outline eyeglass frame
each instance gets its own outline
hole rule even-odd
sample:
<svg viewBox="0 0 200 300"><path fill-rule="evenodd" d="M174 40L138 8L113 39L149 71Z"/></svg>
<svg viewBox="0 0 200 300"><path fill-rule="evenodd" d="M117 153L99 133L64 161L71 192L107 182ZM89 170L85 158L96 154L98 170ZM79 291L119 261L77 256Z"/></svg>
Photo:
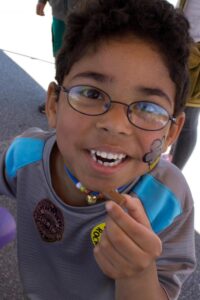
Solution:
<svg viewBox="0 0 200 300"><path fill-rule="evenodd" d="M142 130L147 131L157 131L161 130L166 127L170 120L172 123L176 123L176 117L172 115L170 115L168 111L160 105L151 101L140 101L132 102L129 104L124 103L119 101L113 100L111 98L109 94L108 94L104 91L94 86L90 85L80 85L82 84L78 85L72 86L69 88L67 88L61 85L58 85L57 87L59 92L62 91L66 94L67 101L71 108L81 114L89 116L99 116L104 114L108 112L112 106L112 103L120 104L126 106L127 108L127 118L131 125ZM76 88L74 87L90 87L96 89L104 94L108 97L109 101L109 105L108 109L101 113L97 114L89 114L82 112L78 110L74 107L71 104L69 100L69 93L72 88ZM168 120L166 124L162 127L158 129L146 129L138 126L131 122L130 118L129 117L129 110L130 106L134 104L139 102L148 103L151 103L160 107L167 113L169 119Z"/></svg>

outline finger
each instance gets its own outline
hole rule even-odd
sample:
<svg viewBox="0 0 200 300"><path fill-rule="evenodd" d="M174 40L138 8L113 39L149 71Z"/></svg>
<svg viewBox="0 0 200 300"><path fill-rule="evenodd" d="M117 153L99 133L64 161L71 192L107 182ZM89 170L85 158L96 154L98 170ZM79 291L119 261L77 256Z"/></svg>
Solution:
<svg viewBox="0 0 200 300"><path fill-rule="evenodd" d="M114 190L104 190L103 193L107 198L112 200L122 207L126 209L128 209L129 214L133 217L139 222L150 228L150 224L143 207L139 199L135 197L132 197L128 195L123 194L123 195L120 194Z"/></svg>
<svg viewBox="0 0 200 300"><path fill-rule="evenodd" d="M112 260L118 259L119 264L122 268L123 265L128 271L128 266L132 266L132 270L133 268L138 271L147 267L154 257L154 253L153 255L146 252L133 240L126 234L124 232L112 219L108 217L106 221L106 227L104 231L103 238L100 243L99 246L105 254L105 256L110 255ZM110 253L107 249L107 244L112 245L113 253Z"/></svg>
<svg viewBox="0 0 200 300"><path fill-rule="evenodd" d="M111 201L110 201L106 203L106 207L108 214L113 221L118 226L123 230L126 235L130 237L131 240L135 242L138 246L146 252L151 252L152 254L157 256L160 255L162 247L161 246L161 242L157 235L149 228L147 226L143 225L146 224L144 220L142 225L142 223L140 223L132 217L132 215L127 214L120 206L115 203ZM129 203L128 206L130 209L132 214L135 214L135 207L133 207ZM117 233L110 233L112 232L108 230L109 238L112 239L112 235Z"/></svg>
<svg viewBox="0 0 200 300"><path fill-rule="evenodd" d="M111 255L109 258L105 256L105 252L101 251L99 245L97 245L94 249L94 256L96 261L103 273L111 278L115 279L119 277L119 269L117 269L111 261L110 259Z"/></svg>
<svg viewBox="0 0 200 300"><path fill-rule="evenodd" d="M43 12L40 10L39 10L35 13L40 16L44 16L44 12Z"/></svg>
<svg viewBox="0 0 200 300"><path fill-rule="evenodd" d="M126 257L119 252L110 242L106 235L106 234L105 230L102 238L99 244L95 247L94 251L94 255L96 260L101 268L103 268L104 272L108 275L113 278L128 277L133 275L134 271L133 264L128 261Z"/></svg>
<svg viewBox="0 0 200 300"><path fill-rule="evenodd" d="M113 200L115 202L119 205L123 207L125 200L125 198L120 194L114 190L110 189L111 190L107 189L109 190L105 190L102 192L104 196L108 198L109 199Z"/></svg>
<svg viewBox="0 0 200 300"><path fill-rule="evenodd" d="M44 10L42 8L39 13L41 15L39 16L44 16Z"/></svg>

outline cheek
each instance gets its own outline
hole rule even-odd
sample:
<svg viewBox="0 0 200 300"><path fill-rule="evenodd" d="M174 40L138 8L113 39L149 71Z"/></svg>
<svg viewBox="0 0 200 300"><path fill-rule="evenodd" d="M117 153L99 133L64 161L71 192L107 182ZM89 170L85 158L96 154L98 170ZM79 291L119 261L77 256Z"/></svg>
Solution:
<svg viewBox="0 0 200 300"><path fill-rule="evenodd" d="M65 108L65 111L61 111L57 120L56 132L57 140L58 147L63 157L71 157L76 154L76 151L80 149L82 144L83 144L86 137L87 137L88 126L87 118L84 118L79 114L73 111L67 110Z"/></svg>
<svg viewBox="0 0 200 300"><path fill-rule="evenodd" d="M63 100L60 104L57 115L57 124L56 129L57 135L64 138L64 139L70 137L79 133L79 129L81 129L81 124L79 113L76 112L70 107Z"/></svg>
<svg viewBox="0 0 200 300"><path fill-rule="evenodd" d="M73 121L69 115L64 113L65 112L59 112L59 114L57 117L56 132L57 144L62 156L63 156L67 155L65 154L71 151L69 148L71 148L74 143L74 140L77 135L77 133L76 122L73 122Z"/></svg>

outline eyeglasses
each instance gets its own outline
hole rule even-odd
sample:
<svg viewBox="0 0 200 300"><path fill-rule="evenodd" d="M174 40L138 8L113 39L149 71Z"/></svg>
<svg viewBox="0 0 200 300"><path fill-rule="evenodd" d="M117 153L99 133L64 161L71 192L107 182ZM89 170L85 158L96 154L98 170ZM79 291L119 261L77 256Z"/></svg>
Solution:
<svg viewBox="0 0 200 300"><path fill-rule="evenodd" d="M134 126L141 129L148 131L155 131L160 130L166 126L169 121L176 122L176 118L170 115L164 108L157 104L149 101L141 101L133 102L128 105L124 103L117 101L112 100L108 94L101 90L95 87L86 85L78 85L72 87L68 89L62 86L58 87L66 94L69 105L76 111L82 114L90 116L96 116L103 115L111 109L113 104L119 104L123 105L127 107L127 117L130 123Z"/></svg>

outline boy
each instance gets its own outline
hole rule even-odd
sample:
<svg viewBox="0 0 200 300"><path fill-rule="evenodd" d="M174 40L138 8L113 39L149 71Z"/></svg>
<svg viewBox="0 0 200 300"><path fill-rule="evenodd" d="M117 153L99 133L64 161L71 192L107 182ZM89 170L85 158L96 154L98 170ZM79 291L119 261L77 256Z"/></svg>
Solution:
<svg viewBox="0 0 200 300"><path fill-rule="evenodd" d="M160 159L161 154L175 141L184 123L184 115L183 110L188 88L188 77L187 62L191 40L188 34L188 21L168 3L162 0L130 0L124 1L90 0L81 2L68 17L68 31L65 37L63 46L56 60L56 83L51 83L48 90L46 109L49 125L56 131L46 132L33 128L15 139L1 160L0 193L18 198L18 250L20 270L25 292L29 299L70 299L121 300L128 299L147 300L177 299L183 282L194 269L195 265L193 217L193 203L189 189L183 176L177 168L168 162ZM123 194L123 206L119 205L109 198L116 198L113 189Z"/></svg>

